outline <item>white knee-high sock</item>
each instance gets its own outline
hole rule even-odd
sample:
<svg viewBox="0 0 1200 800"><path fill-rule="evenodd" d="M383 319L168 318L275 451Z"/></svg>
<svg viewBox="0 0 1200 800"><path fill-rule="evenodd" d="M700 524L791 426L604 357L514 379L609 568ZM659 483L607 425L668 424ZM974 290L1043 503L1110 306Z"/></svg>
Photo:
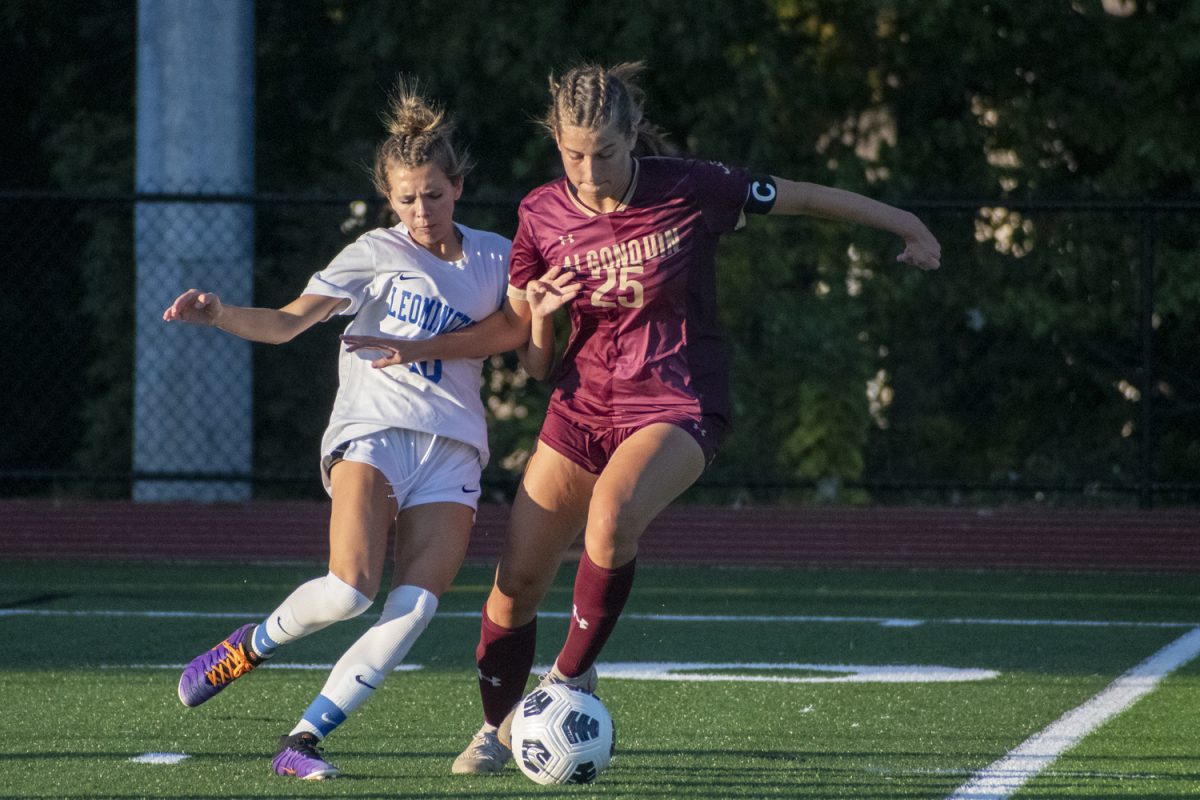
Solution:
<svg viewBox="0 0 1200 800"><path fill-rule="evenodd" d="M330 572L325 576L311 580L298 587L255 629L252 639L254 649L260 656L270 656L278 646L298 639L320 630L334 623L352 618L361 614L372 605L371 599Z"/></svg>
<svg viewBox="0 0 1200 800"><path fill-rule="evenodd" d="M407 654L434 615L439 599L427 590L411 585L396 587L389 595L378 622L359 638L335 664L325 685L292 733L309 731L322 738L343 722L350 713L368 699Z"/></svg>

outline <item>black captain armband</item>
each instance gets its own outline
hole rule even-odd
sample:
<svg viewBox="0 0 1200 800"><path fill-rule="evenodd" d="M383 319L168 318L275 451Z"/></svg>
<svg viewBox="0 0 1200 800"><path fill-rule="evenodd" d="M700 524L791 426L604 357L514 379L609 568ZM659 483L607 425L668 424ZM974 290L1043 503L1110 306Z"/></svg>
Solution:
<svg viewBox="0 0 1200 800"><path fill-rule="evenodd" d="M777 196L777 188L773 177L769 175L752 175L746 200L743 209L745 213L764 215L769 213L774 206Z"/></svg>

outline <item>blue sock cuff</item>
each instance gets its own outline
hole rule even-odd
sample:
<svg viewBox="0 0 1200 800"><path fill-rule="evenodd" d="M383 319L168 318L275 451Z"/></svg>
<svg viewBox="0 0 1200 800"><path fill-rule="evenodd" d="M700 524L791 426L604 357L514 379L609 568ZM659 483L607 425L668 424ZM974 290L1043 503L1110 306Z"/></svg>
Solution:
<svg viewBox="0 0 1200 800"><path fill-rule="evenodd" d="M256 627L253 634L252 645L254 649L260 656L265 657L271 656L279 645L267 635L265 621Z"/></svg>
<svg viewBox="0 0 1200 800"><path fill-rule="evenodd" d="M318 695L301 717L318 730L322 738L329 735L333 730L346 720L347 716L343 710L324 695Z"/></svg>

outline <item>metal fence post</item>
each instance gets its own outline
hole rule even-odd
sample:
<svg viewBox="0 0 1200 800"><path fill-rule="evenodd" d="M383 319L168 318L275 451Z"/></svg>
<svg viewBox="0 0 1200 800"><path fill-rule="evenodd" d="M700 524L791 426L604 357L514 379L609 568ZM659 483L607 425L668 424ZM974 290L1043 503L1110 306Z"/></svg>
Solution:
<svg viewBox="0 0 1200 800"><path fill-rule="evenodd" d="M1155 390L1153 352L1155 285L1155 259L1156 211L1147 205L1143 207L1139 215L1139 316L1138 325L1141 348L1140 359L1140 390L1141 396L1139 426L1140 430L1139 443L1140 456L1139 473L1139 507L1151 508L1154 501L1154 466L1156 461L1153 408Z"/></svg>
<svg viewBox="0 0 1200 800"><path fill-rule="evenodd" d="M161 312L182 291L192 286L217 292L225 302L245 306L252 300L254 211L246 197L254 192L254 3L249 0L140 0L138 26L137 188L139 193L199 193L238 196L228 202L142 201L135 209L135 250L137 265L133 472L166 477L173 473L249 476L251 469L251 354L249 343L215 331L162 323ZM134 483L135 500L244 500L250 497L250 484L243 480L141 480Z"/></svg>

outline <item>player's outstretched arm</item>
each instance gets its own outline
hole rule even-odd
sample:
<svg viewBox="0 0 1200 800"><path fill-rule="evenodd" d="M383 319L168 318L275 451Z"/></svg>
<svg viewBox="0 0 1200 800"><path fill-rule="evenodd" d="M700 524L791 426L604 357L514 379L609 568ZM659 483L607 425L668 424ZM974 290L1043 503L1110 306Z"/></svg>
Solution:
<svg viewBox="0 0 1200 800"><path fill-rule="evenodd" d="M853 192L815 184L776 178L777 197L770 214L808 215L834 220L862 224L894 233L904 239L906 249L897 257L897 261L928 270L940 267L941 248L937 240L924 224L914 214Z"/></svg>
<svg viewBox="0 0 1200 800"><path fill-rule="evenodd" d="M372 362L372 366L380 368L425 360L442 359L479 358L514 350L528 373L537 380L546 379L552 367L555 351L552 314L576 296L581 286L574 282L574 273L561 273L561 268L553 268L539 280L531 282L526 289L526 301L506 299L501 309L473 326L427 339L413 340L379 336L345 335L341 337L348 351L379 350L384 354ZM536 325L536 336L530 335Z"/></svg>
<svg viewBox="0 0 1200 800"><path fill-rule="evenodd" d="M530 328L528 317L521 317L506 299L503 307L474 325L427 339L405 339L383 336L345 335L341 337L347 351L370 350L382 351L383 355L371 362L373 367L380 368L426 360L443 359L481 358L522 347L528 341Z"/></svg>
<svg viewBox="0 0 1200 800"><path fill-rule="evenodd" d="M248 340L274 344L288 341L301 332L329 316L350 301L340 298L317 295L302 295L280 309L232 306L223 303L217 294L190 288L178 297L163 313L163 320L169 322L182 322L215 327Z"/></svg>

